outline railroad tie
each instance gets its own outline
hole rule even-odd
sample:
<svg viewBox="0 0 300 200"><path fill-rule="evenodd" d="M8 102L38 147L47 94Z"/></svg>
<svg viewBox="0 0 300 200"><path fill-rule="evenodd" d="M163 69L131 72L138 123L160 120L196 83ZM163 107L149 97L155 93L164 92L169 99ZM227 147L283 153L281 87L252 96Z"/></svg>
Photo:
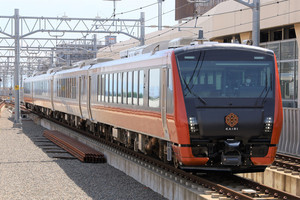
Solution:
<svg viewBox="0 0 300 200"><path fill-rule="evenodd" d="M106 160L103 154L80 142L76 140L57 131L45 130L43 134L43 135L51 141L65 150L83 162L94 163L104 163L107 161Z"/></svg>

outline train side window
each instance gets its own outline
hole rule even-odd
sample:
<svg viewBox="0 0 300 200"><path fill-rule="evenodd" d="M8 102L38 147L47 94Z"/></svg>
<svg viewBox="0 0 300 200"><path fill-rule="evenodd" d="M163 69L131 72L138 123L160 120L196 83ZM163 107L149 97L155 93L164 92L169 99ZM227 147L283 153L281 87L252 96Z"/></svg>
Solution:
<svg viewBox="0 0 300 200"><path fill-rule="evenodd" d="M105 77L105 102L108 102L109 100L109 95L108 97L109 93L109 83L108 74L106 74Z"/></svg>
<svg viewBox="0 0 300 200"><path fill-rule="evenodd" d="M173 81L172 70L170 67L168 70L168 81L167 96L167 113L173 113Z"/></svg>
<svg viewBox="0 0 300 200"><path fill-rule="evenodd" d="M65 97L65 88L66 90L65 85L65 79L62 79L62 97Z"/></svg>
<svg viewBox="0 0 300 200"><path fill-rule="evenodd" d="M127 104L127 72L123 72L123 82L122 80L123 84L123 104Z"/></svg>
<svg viewBox="0 0 300 200"><path fill-rule="evenodd" d="M114 83L113 84L113 102L116 103L117 103L117 79L118 81L117 77L117 73L114 73L113 76Z"/></svg>
<svg viewBox="0 0 300 200"><path fill-rule="evenodd" d="M69 83L68 88L68 98L71 98L71 90L72 86L71 82L71 78L68 78L68 85Z"/></svg>
<svg viewBox="0 0 300 200"><path fill-rule="evenodd" d="M66 80L66 98L69 98L69 94L70 84L69 82L70 80L68 77Z"/></svg>
<svg viewBox="0 0 300 200"><path fill-rule="evenodd" d="M59 96L59 80L57 80L56 83L56 88L57 94L56 94L58 98Z"/></svg>
<svg viewBox="0 0 300 200"><path fill-rule="evenodd" d="M122 103L122 74L120 73L118 73L118 86L117 91L118 89L117 94L118 98L117 96L118 103Z"/></svg>
<svg viewBox="0 0 300 200"><path fill-rule="evenodd" d="M68 79L64 79L65 81L65 96L63 97L68 98L68 88L69 90L68 85Z"/></svg>
<svg viewBox="0 0 300 200"><path fill-rule="evenodd" d="M73 82L72 80L72 99L76 99L76 78L72 78Z"/></svg>
<svg viewBox="0 0 300 200"><path fill-rule="evenodd" d="M133 81L132 77L132 73L134 72L128 72L128 104L132 104L132 79Z"/></svg>
<svg viewBox="0 0 300 200"><path fill-rule="evenodd" d="M113 102L113 91L112 93L113 89L113 74L109 74L109 102Z"/></svg>
<svg viewBox="0 0 300 200"><path fill-rule="evenodd" d="M101 83L100 85L101 80L101 76L99 75L97 75L97 100L98 102L101 101Z"/></svg>
<svg viewBox="0 0 300 200"><path fill-rule="evenodd" d="M101 76L101 101L104 102L105 100L105 76L103 73Z"/></svg>
<svg viewBox="0 0 300 200"><path fill-rule="evenodd" d="M138 71L134 71L133 74L133 103L134 105L138 105Z"/></svg>
<svg viewBox="0 0 300 200"><path fill-rule="evenodd" d="M149 72L149 107L158 108L160 104L160 69L150 69Z"/></svg>
<svg viewBox="0 0 300 200"><path fill-rule="evenodd" d="M139 101L138 104L141 106L143 106L144 88L144 71L142 70L140 71L139 72L139 82L138 86L139 84L138 91L139 89L138 93L138 97Z"/></svg>

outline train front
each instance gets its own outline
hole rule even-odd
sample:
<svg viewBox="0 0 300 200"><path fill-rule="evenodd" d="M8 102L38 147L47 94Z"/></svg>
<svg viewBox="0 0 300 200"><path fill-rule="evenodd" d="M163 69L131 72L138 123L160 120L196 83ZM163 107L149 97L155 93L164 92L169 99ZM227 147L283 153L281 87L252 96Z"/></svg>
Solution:
<svg viewBox="0 0 300 200"><path fill-rule="evenodd" d="M183 169L210 170L216 170L238 172L262 171L273 162L282 126L282 106L278 72L275 56L273 52L262 48L248 47L241 45L227 45L223 44L175 50L174 61L176 60L178 74L176 73L181 84L180 92L182 96L184 104L180 109L185 109L188 133L190 144L185 144L178 136L180 145L173 148ZM184 135L183 131L177 134Z"/></svg>

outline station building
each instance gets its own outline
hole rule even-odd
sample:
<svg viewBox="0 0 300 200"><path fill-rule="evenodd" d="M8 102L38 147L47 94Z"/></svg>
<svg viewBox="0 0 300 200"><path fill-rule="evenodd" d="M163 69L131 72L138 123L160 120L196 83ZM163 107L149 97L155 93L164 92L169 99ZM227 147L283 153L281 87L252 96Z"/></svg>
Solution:
<svg viewBox="0 0 300 200"><path fill-rule="evenodd" d="M276 54L280 76L281 89L282 93L283 106L297 108L300 106L300 100L299 96L300 90L298 78L300 74L299 65L300 29L300 4L299 0L260 0L260 46L266 48L273 50ZM165 29L147 34L145 38L145 44L152 44L160 41L164 41L182 37L192 37L197 38L200 28L204 33L204 38L213 41L229 43L241 43L245 40L252 40L252 10L244 5L233 0L223 1L202 15L186 21L178 25L181 28L175 27L165 28ZM120 59L119 52L139 45L139 41L132 39L118 43L109 47L102 48L98 52L98 57L109 57L115 59Z"/></svg>

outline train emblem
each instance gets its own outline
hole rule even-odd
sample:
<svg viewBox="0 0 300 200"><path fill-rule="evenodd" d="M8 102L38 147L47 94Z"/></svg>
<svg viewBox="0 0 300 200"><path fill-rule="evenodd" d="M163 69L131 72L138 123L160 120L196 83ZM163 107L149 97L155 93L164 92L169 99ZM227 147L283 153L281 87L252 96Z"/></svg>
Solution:
<svg viewBox="0 0 300 200"><path fill-rule="evenodd" d="M228 127L226 127L225 130L238 130L238 127L234 127L238 124L239 119L238 116L233 113L231 113L226 116L225 117L225 121L226 125L230 126Z"/></svg>

